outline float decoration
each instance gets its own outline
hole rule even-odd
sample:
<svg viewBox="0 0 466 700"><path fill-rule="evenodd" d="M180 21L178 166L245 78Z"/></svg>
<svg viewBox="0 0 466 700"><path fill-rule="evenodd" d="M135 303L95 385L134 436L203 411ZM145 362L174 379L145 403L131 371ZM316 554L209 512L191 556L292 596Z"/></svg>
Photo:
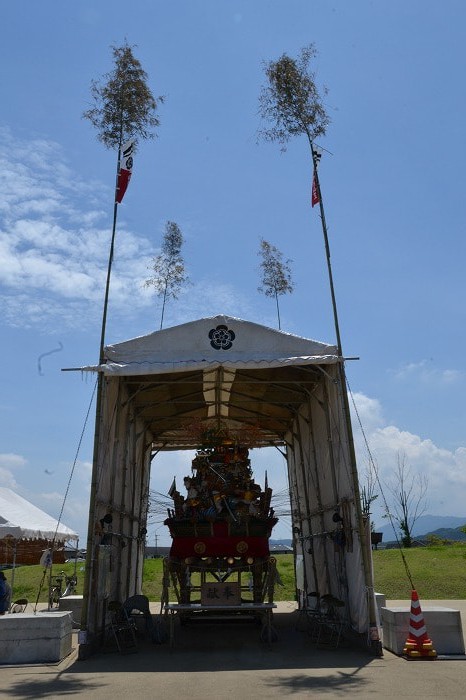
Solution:
<svg viewBox="0 0 466 700"><path fill-rule="evenodd" d="M249 591L252 602L261 603L267 593L270 602L273 595L273 583L270 579L270 562L269 539L277 519L271 506L272 489L266 483L263 490L254 480L248 450L258 437L257 428L233 432L220 423L211 424L191 422L192 437L202 445L192 462L191 475L184 478L184 494L180 493L174 481L169 493L173 500L173 508L168 510L168 517L165 521L173 540L167 564L180 603L191 603L194 589L190 576L194 572L200 573L201 585L210 579L222 583L234 574L244 596ZM253 586L241 586L241 572L246 572L253 581ZM248 441L241 443L239 437Z"/></svg>

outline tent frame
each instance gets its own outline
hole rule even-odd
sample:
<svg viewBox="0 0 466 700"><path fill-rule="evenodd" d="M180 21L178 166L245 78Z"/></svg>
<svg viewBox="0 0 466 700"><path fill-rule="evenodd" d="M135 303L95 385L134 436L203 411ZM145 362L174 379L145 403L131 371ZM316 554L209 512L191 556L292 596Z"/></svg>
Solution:
<svg viewBox="0 0 466 700"><path fill-rule="evenodd" d="M197 449L200 445L189 429L189 422L219 421L233 432L255 428L260 435L256 447L274 446L284 450L288 466L299 606L307 607L310 593L328 594L344 602L343 614L347 628L363 639L370 640L376 628L369 531L362 517L357 472L346 391L343 359L323 345L320 354L314 350L317 343L228 317L216 317L191 323L189 337L197 341L197 334L220 320L241 332L253 325L263 349L269 340L278 343L274 359L252 346L253 361L237 354L210 355L187 363L184 357L165 366L158 355L148 361L148 348L163 345L164 333L180 334L180 327L157 332L107 349L107 361L97 367L81 368L99 372L94 458L90 507L82 629L83 655L100 642L106 627L108 601L121 600L141 592L151 462L154 455L169 450ZM279 354L282 342L302 352ZM313 353L306 354L306 342L312 344ZM141 356L131 355L132 343Z"/></svg>

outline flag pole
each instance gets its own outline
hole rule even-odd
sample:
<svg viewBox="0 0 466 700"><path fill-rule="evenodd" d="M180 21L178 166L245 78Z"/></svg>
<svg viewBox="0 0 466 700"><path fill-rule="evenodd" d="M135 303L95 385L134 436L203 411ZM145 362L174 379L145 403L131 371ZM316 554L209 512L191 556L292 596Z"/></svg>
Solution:
<svg viewBox="0 0 466 700"><path fill-rule="evenodd" d="M83 606L81 616L81 629L86 637L80 646L80 658L87 658L88 650L92 647L95 640L88 638L90 622L89 618L89 607L90 585L96 554L94 550L95 525L94 520L96 501L96 496L99 474L97 463L99 451L100 437L103 381L103 373L98 370L96 398L96 417L94 435L93 457L89 509L86 557L86 574L84 579L83 596ZM104 346L111 274L113 262L118 208L118 188L121 157L122 139L120 134L118 150L113 216L112 233L108 264L99 349L99 366L105 362Z"/></svg>
<svg viewBox="0 0 466 700"><path fill-rule="evenodd" d="M342 358L342 348L337 308L333 279L330 250L323 201L318 174L318 167L319 157L315 149L312 141L310 139L310 143L314 170L313 175L319 204L325 247L326 256L331 296L336 336L338 353Z"/></svg>
<svg viewBox="0 0 466 700"><path fill-rule="evenodd" d="M115 188L115 196L113 214L113 220L111 241L107 273L106 285L104 301L100 343L99 350L99 364L103 364L105 357L104 358L105 337L108 305L110 284L111 272L114 254L114 245L115 241L118 206L117 196L118 192L118 185L121 160L121 138L118 149L117 166Z"/></svg>
<svg viewBox="0 0 466 700"><path fill-rule="evenodd" d="M366 526L364 522L359 494L359 483L348 396L346 386L346 378L338 316L331 263L330 249L322 195L318 173L319 155L316 151L312 140L308 134L309 141L311 149L313 165L313 187L315 184L320 211L325 247L332 304L339 361L338 366L344 414L347 428L348 444L350 456L351 474L355 498L355 506L361 542L361 551L365 582L368 593L368 603L370 642L380 654L381 646L378 633L373 580L373 573L370 558L370 547L368 550L368 540Z"/></svg>

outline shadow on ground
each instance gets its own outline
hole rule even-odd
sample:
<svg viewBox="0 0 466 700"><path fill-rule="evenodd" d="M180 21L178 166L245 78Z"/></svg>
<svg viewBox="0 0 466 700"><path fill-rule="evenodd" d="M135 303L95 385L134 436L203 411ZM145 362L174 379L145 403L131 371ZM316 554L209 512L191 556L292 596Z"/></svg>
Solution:
<svg viewBox="0 0 466 700"><path fill-rule="evenodd" d="M258 682L274 693L292 694L319 691L326 693L340 689L358 691L364 686L364 680L357 675L361 668L375 660L369 649L356 648L344 639L339 648L316 648L302 622L298 625L298 612L275 614L274 623L279 639L270 646L260 640L260 627L255 621L221 622L192 622L182 626L176 623L175 645L172 650L168 643L155 644L140 638L137 653L121 654L112 647L97 653L84 660L78 660L77 655L57 666L40 667L41 673L31 675L31 668L18 668L18 675L2 693L3 697L24 698L66 697L84 692L99 692L112 685L112 677L122 674L185 674L254 671ZM194 689L196 682L195 675L190 677Z"/></svg>

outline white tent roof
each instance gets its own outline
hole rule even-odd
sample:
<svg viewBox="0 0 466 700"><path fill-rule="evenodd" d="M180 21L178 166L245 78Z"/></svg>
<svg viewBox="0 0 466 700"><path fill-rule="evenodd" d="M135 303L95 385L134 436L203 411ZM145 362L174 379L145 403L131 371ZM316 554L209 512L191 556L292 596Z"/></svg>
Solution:
<svg viewBox="0 0 466 700"><path fill-rule="evenodd" d="M106 374L127 376L198 370L213 370L220 366L232 369L253 369L316 364L333 364L338 360L337 351L335 346L269 328L255 323L224 315L219 315L179 325L106 347L105 352L107 362L98 368ZM98 369L95 367L87 367L83 369Z"/></svg>
<svg viewBox="0 0 466 700"><path fill-rule="evenodd" d="M106 361L99 366L80 368L86 371L100 371L110 379L123 381L133 399L134 408L153 438L153 445L162 450L194 447L189 425L196 421L219 420L232 431L247 426L259 429L262 444L283 444L285 434L294 419L294 409L306 400L307 392L313 390L323 371L321 366L337 364L340 360L335 346L287 333L223 314L179 325L105 347Z"/></svg>
<svg viewBox="0 0 466 700"><path fill-rule="evenodd" d="M0 539L10 536L16 539L37 539L54 540L62 542L68 540L78 540L78 535L70 529L29 502L9 489L0 487Z"/></svg>

